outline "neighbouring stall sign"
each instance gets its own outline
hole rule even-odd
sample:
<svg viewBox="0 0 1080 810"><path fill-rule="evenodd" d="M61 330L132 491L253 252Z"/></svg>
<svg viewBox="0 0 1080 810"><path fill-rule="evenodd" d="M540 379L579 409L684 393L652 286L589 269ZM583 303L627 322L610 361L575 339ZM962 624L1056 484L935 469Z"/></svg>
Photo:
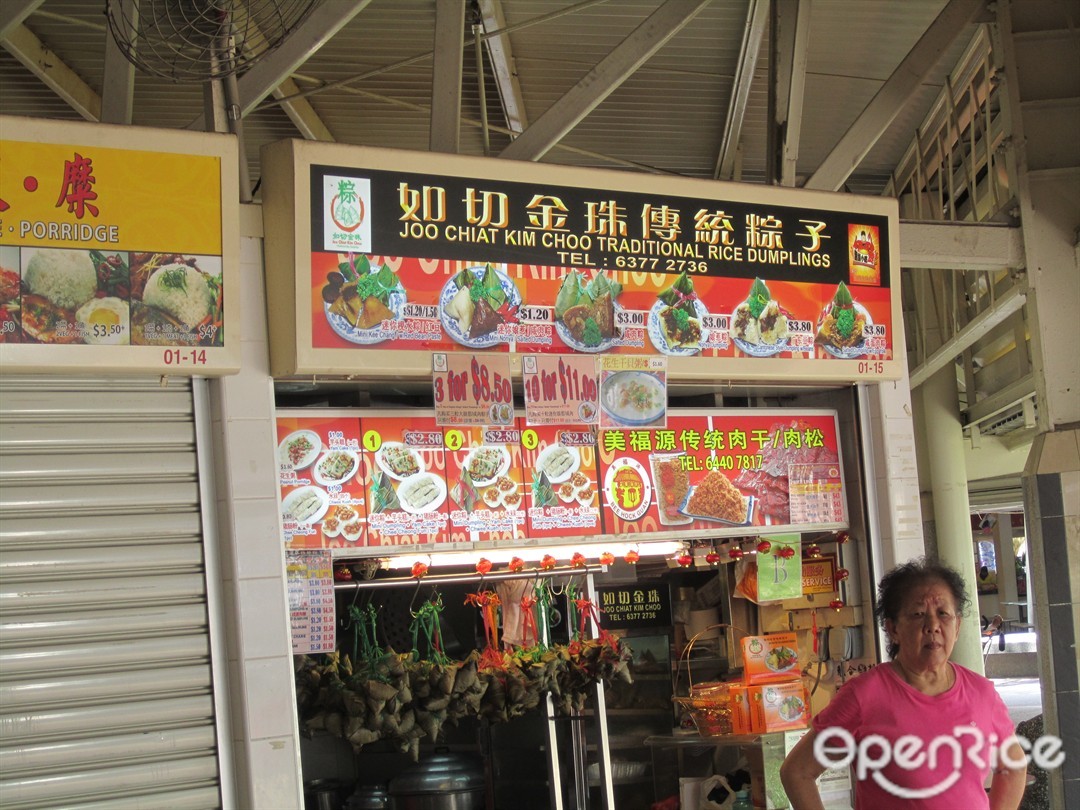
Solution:
<svg viewBox="0 0 1080 810"><path fill-rule="evenodd" d="M599 381L596 358L589 356L560 356L529 354L522 358L523 385L525 402L526 422L530 426L553 425L597 425L598 418Z"/></svg>
<svg viewBox="0 0 1080 810"><path fill-rule="evenodd" d="M333 652L336 647L336 631L334 585L331 555L329 551L310 551L288 550L286 556L287 589L290 613L291 637L293 654L312 654Z"/></svg>
<svg viewBox="0 0 1080 810"><path fill-rule="evenodd" d="M699 414L675 412L668 415L666 426L658 429L632 428L601 430L598 436L601 469L605 531L615 534L633 534L655 532L694 533L698 536L734 536L756 530L840 528L847 524L836 413L832 411L729 409L720 412ZM834 508L814 512L814 521L807 520L808 510L794 511L791 490L791 474L807 465L824 465L830 471L839 495Z"/></svg>
<svg viewBox="0 0 1080 810"><path fill-rule="evenodd" d="M268 266L281 283L270 284L271 307L296 314L291 344L279 351L294 374L340 367L344 349L465 350L588 355L635 354L736 361L734 368L766 370L768 361L809 361L782 369L785 377L838 379L895 376L899 369L899 301L890 241L899 224L895 201L720 183L705 184L673 178L628 180L619 174L509 162L495 171L491 160L292 143L271 145L264 154L264 172L299 193L265 199L264 212L279 223L283 214L292 219L294 229L267 228Z"/></svg>
<svg viewBox="0 0 1080 810"><path fill-rule="evenodd" d="M597 588L596 604L599 610L599 623L603 629L623 629L639 627L669 626L672 622L670 594L666 585L631 584L623 586L602 586Z"/></svg>
<svg viewBox="0 0 1080 810"><path fill-rule="evenodd" d="M432 357L433 393L437 425L442 426L511 426L515 420L509 358L482 354L458 353L435 353Z"/></svg>
<svg viewBox="0 0 1080 810"><path fill-rule="evenodd" d="M4 118L0 122L5 137L0 143L0 357L6 366L45 371L76 369L143 371L166 374L223 374L239 369L238 290L232 280L238 258L238 212L235 203L235 142L232 137L97 126Z"/></svg>
<svg viewBox="0 0 1080 810"><path fill-rule="evenodd" d="M816 558L807 558L802 560L802 594L830 593L836 591L836 585L834 576L836 564L836 558L833 554Z"/></svg>

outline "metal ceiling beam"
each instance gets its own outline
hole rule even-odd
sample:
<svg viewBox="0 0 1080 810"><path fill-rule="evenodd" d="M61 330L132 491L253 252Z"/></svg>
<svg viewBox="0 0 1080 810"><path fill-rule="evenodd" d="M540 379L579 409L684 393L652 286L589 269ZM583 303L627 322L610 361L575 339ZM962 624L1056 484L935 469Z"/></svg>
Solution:
<svg viewBox="0 0 1080 810"><path fill-rule="evenodd" d="M436 0L436 10L432 83L432 105L430 121L429 146L430 151L457 154L460 146L460 136L463 63L463 45L465 37L465 0Z"/></svg>
<svg viewBox="0 0 1080 810"><path fill-rule="evenodd" d="M506 33L499 33L486 40L485 44L492 67L508 129L516 136L528 127L528 120L509 37ZM498 32L506 27L500 0L477 0L485 33Z"/></svg>
<svg viewBox="0 0 1080 810"><path fill-rule="evenodd" d="M254 64L237 82L241 116L246 116L264 99L285 82L293 72L317 51L357 14L369 4L372 0L325 0L321 4L317 4L307 18L272 52ZM200 116L188 125L187 129L200 130L205 129L205 116Z"/></svg>
<svg viewBox="0 0 1080 810"><path fill-rule="evenodd" d="M900 64L806 183L807 189L839 190L902 109L909 97L916 91L947 48L983 8L985 0L949 0L949 2L904 58Z"/></svg>
<svg viewBox="0 0 1080 810"><path fill-rule="evenodd" d="M545 154L692 19L710 0L667 0L621 43L560 99L556 102L500 154L502 158L538 161Z"/></svg>
<svg viewBox="0 0 1080 810"><path fill-rule="evenodd" d="M35 11L43 4L44 0L9 0L5 0L0 6L0 39L5 38L19 26Z"/></svg>
<svg viewBox="0 0 1080 810"><path fill-rule="evenodd" d="M747 102L755 72L761 43L769 18L769 0L750 0L744 30L738 65L735 73L732 96L728 108L720 151L713 175L715 179L729 179L733 177Z"/></svg>
<svg viewBox="0 0 1080 810"><path fill-rule="evenodd" d="M123 124L131 124L132 120L135 76L135 65L126 57L109 30L106 35L102 97L101 119L102 123ZM123 17L131 22L132 28L138 28L139 0L119 0ZM138 47L137 41L133 46Z"/></svg>
<svg viewBox="0 0 1080 810"><path fill-rule="evenodd" d="M770 151L780 185L792 188L795 184L802 119L807 56L807 47L811 15L810 0L773 0L774 25L772 74L771 125L774 135L774 151Z"/></svg>
<svg viewBox="0 0 1080 810"><path fill-rule="evenodd" d="M9 53L85 119L96 122L101 120L101 97L23 24L12 29L0 42Z"/></svg>
<svg viewBox="0 0 1080 810"><path fill-rule="evenodd" d="M1026 294L1018 287L1014 287L985 310L971 320L964 328L943 344L910 374L910 386L913 390L955 359L1015 312L1022 308L1026 300Z"/></svg>
<svg viewBox="0 0 1080 810"><path fill-rule="evenodd" d="M899 239L901 268L923 268L952 270L999 271L1003 269L1022 269L1025 265L1022 228L989 224L901 221Z"/></svg>

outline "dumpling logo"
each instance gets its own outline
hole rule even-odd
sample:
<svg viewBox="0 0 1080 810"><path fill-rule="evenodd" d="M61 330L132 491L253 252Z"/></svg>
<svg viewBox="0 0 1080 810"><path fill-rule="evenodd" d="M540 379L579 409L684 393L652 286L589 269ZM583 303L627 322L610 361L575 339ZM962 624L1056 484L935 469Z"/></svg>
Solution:
<svg viewBox="0 0 1080 810"><path fill-rule="evenodd" d="M369 253L373 251L371 235L371 197L370 180L365 178L327 175L322 178L322 202L323 250L337 252Z"/></svg>
<svg viewBox="0 0 1080 810"><path fill-rule="evenodd" d="M748 649L750 653L757 655L761 653L763 649L762 642L756 638L752 638L748 643Z"/></svg>
<svg viewBox="0 0 1080 810"><path fill-rule="evenodd" d="M330 215L334 223L339 229L348 233L354 232L363 223L365 212L364 201L357 196L354 180L343 180L338 182L338 191L331 200Z"/></svg>

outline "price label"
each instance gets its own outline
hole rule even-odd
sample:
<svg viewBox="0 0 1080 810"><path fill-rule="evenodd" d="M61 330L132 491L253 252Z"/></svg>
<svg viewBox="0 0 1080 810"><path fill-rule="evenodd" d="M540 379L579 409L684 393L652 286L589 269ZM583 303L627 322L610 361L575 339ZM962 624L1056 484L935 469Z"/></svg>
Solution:
<svg viewBox="0 0 1080 810"><path fill-rule="evenodd" d="M529 425L569 424L596 424L599 387L595 357L535 355L528 358L529 362L523 363L526 420Z"/></svg>
<svg viewBox="0 0 1080 810"><path fill-rule="evenodd" d="M702 324L704 328L711 330L728 331L730 324L730 316L725 314L723 315L714 315L710 314L702 317Z"/></svg>
<svg viewBox="0 0 1080 810"><path fill-rule="evenodd" d="M646 312L642 311L638 311L624 310L620 309L615 312L615 322L617 326L626 327L644 327L646 318Z"/></svg>
<svg viewBox="0 0 1080 810"><path fill-rule="evenodd" d="M435 305L431 305L412 303L406 303L402 308L402 314L404 318L431 320L438 320L438 307Z"/></svg>
<svg viewBox="0 0 1080 810"><path fill-rule="evenodd" d="M522 305L518 311L518 317L520 321L525 322L548 323L553 323L553 307L529 305Z"/></svg>
<svg viewBox="0 0 1080 810"><path fill-rule="evenodd" d="M509 357L503 354L482 354L449 353L436 355L433 362L433 391L437 422L441 426L462 426L511 425L514 419L513 396Z"/></svg>

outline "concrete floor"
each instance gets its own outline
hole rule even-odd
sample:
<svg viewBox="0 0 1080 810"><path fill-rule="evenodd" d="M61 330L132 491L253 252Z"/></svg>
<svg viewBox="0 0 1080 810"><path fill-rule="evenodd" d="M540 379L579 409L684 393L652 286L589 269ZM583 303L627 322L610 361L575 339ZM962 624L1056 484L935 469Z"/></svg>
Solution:
<svg viewBox="0 0 1080 810"><path fill-rule="evenodd" d="M992 679L999 694L1005 702L1014 725L1042 713L1042 705L1041 682L1035 678L1003 678L1001 679Z"/></svg>

